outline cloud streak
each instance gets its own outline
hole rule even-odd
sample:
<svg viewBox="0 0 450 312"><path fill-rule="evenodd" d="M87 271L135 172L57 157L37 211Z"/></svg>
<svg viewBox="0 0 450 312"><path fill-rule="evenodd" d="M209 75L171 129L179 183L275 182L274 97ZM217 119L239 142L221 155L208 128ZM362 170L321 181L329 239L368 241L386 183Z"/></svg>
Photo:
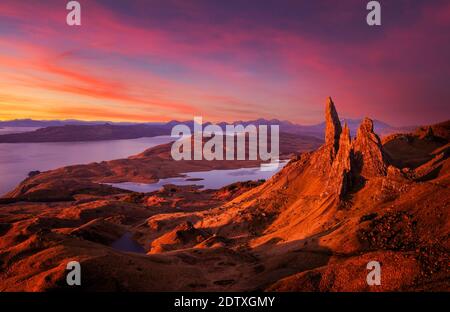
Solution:
<svg viewBox="0 0 450 312"><path fill-rule="evenodd" d="M286 119L296 122L320 122L323 98L333 95L345 116L354 118L367 114L394 124L429 123L442 117L442 103L449 100L448 82L450 45L446 36L450 29L450 6L444 1L433 2L399 1L383 4L383 26L376 30L365 25L365 9L358 0L331 6L328 0L287 2L268 1L255 7L251 0L247 3L204 1L188 3L177 1L132 1L127 5L121 1L82 1L82 27L69 27L64 24L66 12L58 2L6 1L0 3L0 67L5 74L0 82L6 86L14 86L7 92L13 98L23 93L39 102L49 98L61 108L56 111L49 106L41 108L42 117L53 116L72 118L76 111L64 102L64 94L72 102L90 103L92 118L112 117L116 120L140 120L151 117L155 120L191 119L194 114L212 120L232 120L264 117ZM14 114L3 105L0 118L8 118ZM31 112L35 112L32 103L26 102ZM24 109L17 117L27 117ZM89 118L89 110L82 115Z"/></svg>

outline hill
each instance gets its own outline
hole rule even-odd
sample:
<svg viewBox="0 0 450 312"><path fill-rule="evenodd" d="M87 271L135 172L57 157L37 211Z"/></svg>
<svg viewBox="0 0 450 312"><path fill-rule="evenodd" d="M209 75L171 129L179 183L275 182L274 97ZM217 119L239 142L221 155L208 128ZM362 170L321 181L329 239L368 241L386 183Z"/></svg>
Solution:
<svg viewBox="0 0 450 312"><path fill-rule="evenodd" d="M19 143L52 142L64 142L87 141L109 140L130 139L145 137L149 137L161 135L167 135L167 130L161 126L139 125L116 125L104 124L102 125L74 125L56 126L41 128L31 132L16 133L10 134L0 135L0 143Z"/></svg>
<svg viewBox="0 0 450 312"><path fill-rule="evenodd" d="M65 289L65 264L70 260L79 260L85 274L80 290L91 291L251 291L258 290L283 291L449 291L450 170L449 143L443 135L427 153L432 158L414 159L414 165L409 165L412 155L394 151L396 138L383 143L374 131L373 121L367 118L359 126L356 137L352 137L348 125L342 125L333 102L329 98L325 112L325 143L315 150L298 154L277 174L266 182L238 183L218 190L200 191L193 187L168 186L152 193L135 193L112 189L94 189L95 181L84 187L74 188L70 197L51 202L50 198L71 186L67 181L78 178L80 172L95 172L94 167L64 168L38 175L23 182L11 196L23 199L34 191L39 197L2 205L0 220L0 285L2 290L33 291ZM145 250L146 254L132 253L111 248L111 242L122 237L127 232ZM113 172L103 172L103 177L128 172L129 161L149 156L164 157L164 147L115 163ZM366 281L367 263L377 261L381 266L381 286L369 286ZM424 146L431 134L417 137L417 147ZM398 162L405 164L401 169Z"/></svg>

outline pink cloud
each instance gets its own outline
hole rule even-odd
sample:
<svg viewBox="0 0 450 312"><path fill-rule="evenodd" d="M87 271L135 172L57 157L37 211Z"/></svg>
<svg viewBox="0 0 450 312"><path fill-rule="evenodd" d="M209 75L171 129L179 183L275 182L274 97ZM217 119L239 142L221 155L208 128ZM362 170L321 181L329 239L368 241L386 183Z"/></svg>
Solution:
<svg viewBox="0 0 450 312"><path fill-rule="evenodd" d="M394 121L390 106L403 107L414 100L409 88L420 88L425 75L432 75L442 56L437 49L446 36L433 30L449 25L450 5L427 6L419 17L408 25L397 26L387 29L383 35L355 42L326 41L322 38L291 31L260 23L256 25L244 20L235 19L217 24L172 22L169 27L144 27L132 19L92 2L87 2L83 12L83 26L75 29L64 25L65 12L57 2L30 7L30 1L0 3L0 14L18 21L17 38L13 34L0 40L1 45L21 52L17 57L0 52L0 64L23 72L28 68L42 73L46 78L35 82L27 80L22 83L44 89L98 99L121 101L137 107L151 107L186 116L202 110L214 118L224 118L220 110L227 111L228 116L250 115L253 109L255 117L269 117L276 114L283 118L301 122L307 110L318 112L326 95L334 95L337 99L342 113L354 118L366 112L373 113L379 118ZM331 19L344 23L354 18L354 11L341 9L340 14L330 15L330 11L325 10L317 16L318 22ZM165 76L147 65L152 62L177 68L186 74L169 73ZM191 17L204 14L196 5L179 2ZM126 62L143 64L141 66L126 66ZM414 116L408 116L398 122L406 122ZM274 110L274 105L287 111Z"/></svg>

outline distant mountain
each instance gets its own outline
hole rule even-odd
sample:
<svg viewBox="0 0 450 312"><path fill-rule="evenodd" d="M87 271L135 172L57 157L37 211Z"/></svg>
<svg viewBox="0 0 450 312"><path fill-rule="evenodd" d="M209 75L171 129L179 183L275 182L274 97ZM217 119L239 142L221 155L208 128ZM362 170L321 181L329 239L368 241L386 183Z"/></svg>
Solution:
<svg viewBox="0 0 450 312"><path fill-rule="evenodd" d="M183 124L187 126L193 131L194 125L194 120L180 122L175 120L165 123L112 123L100 121L60 120L47 121L27 119L7 121L0 122L0 126L9 127L41 127L38 130L27 132L0 135L0 143L48 142L94 141L101 140L133 139L143 137L148 137L160 135L170 135L172 128L176 125ZM248 121L238 121L231 123L221 122L217 124L223 129L228 124L247 126L251 124L256 126L263 125L280 125L280 132L316 138L323 140L325 128L325 123L313 125L300 125L287 121L283 121L276 119L257 119ZM375 132L382 136L400 132L411 131L415 127L407 127L399 128L393 127L381 121L374 120L374 126ZM358 127L362 120L358 119L346 119L351 134L355 135ZM208 122L203 124L204 127L212 123Z"/></svg>
<svg viewBox="0 0 450 312"><path fill-rule="evenodd" d="M0 121L0 127L41 127L39 128L48 127L60 126L71 125L101 125L105 124L118 125L135 125L143 123L123 122L96 121L85 121L73 119L61 120L44 120L22 119L17 119L13 120L5 121ZM164 123L144 123L151 125L160 125Z"/></svg>
<svg viewBox="0 0 450 312"><path fill-rule="evenodd" d="M139 125L120 125L105 124L101 125L74 125L54 126L38 129L34 131L28 132L0 135L0 143L14 143L37 142L64 142L87 141L112 140L127 139L132 139L144 137L150 137L170 134L165 127L158 125L147 125L143 124Z"/></svg>
<svg viewBox="0 0 450 312"><path fill-rule="evenodd" d="M232 123L221 122L217 124L224 129L227 124L231 124L236 125L240 124L244 126L252 124L256 126L263 125L280 125L280 132L282 132L310 136L323 139L325 128L325 122L313 125L301 125L293 123L289 121L284 121L276 119L266 120L268 119L255 119L257 120L241 121L236 121ZM407 127L395 127L378 120L374 120L374 131L381 136L383 136L399 132L409 132L416 128L415 126ZM356 135L357 129L364 119L341 119L342 123L346 122L349 128L351 135ZM178 124L184 124L188 126L192 129L193 127L193 121L180 122L178 121L171 121L165 125L168 126L172 126ZM203 124L204 127L212 123L208 122Z"/></svg>

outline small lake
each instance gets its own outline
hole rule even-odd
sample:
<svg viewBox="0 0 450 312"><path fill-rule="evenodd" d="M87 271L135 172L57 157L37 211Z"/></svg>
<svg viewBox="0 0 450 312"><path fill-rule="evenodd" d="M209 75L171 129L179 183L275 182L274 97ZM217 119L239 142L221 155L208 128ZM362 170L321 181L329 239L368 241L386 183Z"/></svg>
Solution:
<svg viewBox="0 0 450 312"><path fill-rule="evenodd" d="M90 163L125 158L142 152L148 148L173 141L174 139L169 136L158 136L145 138L121 140L79 142L32 143L0 143L0 196L10 191L26 178L29 172L34 170L45 171L70 165Z"/></svg>
<svg viewBox="0 0 450 312"><path fill-rule="evenodd" d="M284 167L287 162L280 162L278 168L272 171L263 171L260 167L254 168L226 169L228 170L215 170L195 172L189 172L185 173L186 177L160 179L158 182L149 184L129 182L115 183L108 183L108 185L127 190L138 192L150 192L158 190L165 185L172 184L181 186L186 185L194 185L201 186L201 189L219 189L227 185L237 182L250 180L255 181L263 179L266 180L271 177Z"/></svg>
<svg viewBox="0 0 450 312"><path fill-rule="evenodd" d="M134 241L131 233L127 232L120 238L111 244L111 247L117 250L125 252L146 253L146 252L142 246L140 245L135 241Z"/></svg>

